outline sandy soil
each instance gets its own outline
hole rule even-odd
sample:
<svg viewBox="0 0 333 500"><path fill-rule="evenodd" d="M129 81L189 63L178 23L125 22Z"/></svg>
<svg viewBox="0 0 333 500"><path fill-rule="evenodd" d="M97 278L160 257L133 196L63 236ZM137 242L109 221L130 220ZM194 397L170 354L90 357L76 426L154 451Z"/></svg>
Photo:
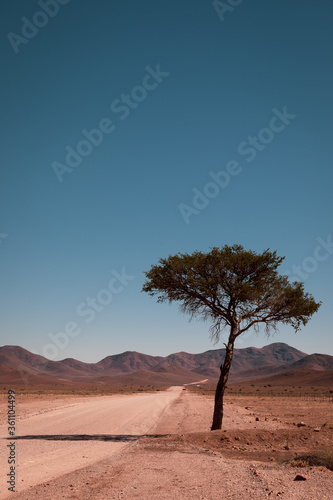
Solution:
<svg viewBox="0 0 333 500"><path fill-rule="evenodd" d="M98 442L109 457L99 460L100 456L92 456L89 466L74 470L70 464L72 472L64 474L14 495L16 499L47 498L58 499L69 498L86 500L91 499L161 499L212 500L224 498L229 499L258 499L278 497L290 500L297 499L307 500L332 498L333 482L333 473L324 468L312 467L294 468L278 460L295 457L300 451L332 444L333 429L327 427L315 432L313 426L319 419L307 422L305 426L298 428L295 424L300 421L300 415L306 419L296 403L280 401L278 407L276 403L259 399L250 406L246 399L229 399L225 409L224 430L209 432L213 403L212 399L187 391L179 389L165 394L173 395L168 401L158 399L160 407L153 419L156 425L150 427L151 437L144 437L133 442L121 443L122 448L112 452L108 442ZM140 429L134 426L138 420L139 403L146 395L136 396L136 407L131 406L134 420L121 426L119 432L139 435ZM320 420L324 424L328 416L332 415L332 406L321 406ZM306 481L293 481L297 473L307 476ZM67 442L67 453L72 456L72 446L78 443ZM88 431L94 434L101 434L100 428ZM39 450L41 441L34 441L33 445ZM56 411L46 412L54 416ZM79 425L79 433L85 432ZM122 396L125 400L132 396ZM141 433L146 432L141 425ZM63 424L59 422L59 430Z"/></svg>

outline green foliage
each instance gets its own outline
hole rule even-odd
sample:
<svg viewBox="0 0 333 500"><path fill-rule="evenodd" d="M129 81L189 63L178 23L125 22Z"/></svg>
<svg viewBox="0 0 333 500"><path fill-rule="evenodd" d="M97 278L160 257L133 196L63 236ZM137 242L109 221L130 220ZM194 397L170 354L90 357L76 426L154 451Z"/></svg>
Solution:
<svg viewBox="0 0 333 500"><path fill-rule="evenodd" d="M249 250L245 250L241 245L225 246L221 248L214 247L207 253L196 251L191 254L177 254L161 260L145 273L147 279L141 289L152 296L158 295L158 302L179 302L181 311L190 314L190 317L198 316L212 321L211 332L213 339L219 340L220 330L228 326L232 328L236 337L251 327L258 329L260 325L264 325L267 334L276 329L277 322L288 324L298 331L320 307L320 303L316 303L312 296L304 292L304 285L299 282L289 283L288 278L278 274L277 269L285 257L276 256L276 251L265 250L261 255Z"/></svg>

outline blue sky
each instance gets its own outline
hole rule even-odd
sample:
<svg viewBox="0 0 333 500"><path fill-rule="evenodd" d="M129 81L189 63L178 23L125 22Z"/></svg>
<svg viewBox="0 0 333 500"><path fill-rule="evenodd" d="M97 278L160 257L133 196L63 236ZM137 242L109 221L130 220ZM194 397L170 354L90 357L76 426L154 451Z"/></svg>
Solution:
<svg viewBox="0 0 333 500"><path fill-rule="evenodd" d="M133 350L160 356L179 351L200 352L223 345L210 343L207 322L191 322L173 305L160 304L141 292L144 274L158 259L178 252L207 251L211 247L237 243L261 253L267 247L286 257L280 272L298 273L307 290L324 304L304 329L295 335L290 328L281 327L280 333L270 339L252 332L239 339L237 347L262 346L275 341L285 342L306 352L333 353L332 330L332 280L333 262L331 133L333 73L331 63L333 4L306 0L264 2L257 0L221 4L200 0L98 0L18 1L1 3L2 113L0 252L2 320L1 344L15 344L53 359L72 357L93 363L110 354ZM214 173L221 181L212 185Z"/></svg>

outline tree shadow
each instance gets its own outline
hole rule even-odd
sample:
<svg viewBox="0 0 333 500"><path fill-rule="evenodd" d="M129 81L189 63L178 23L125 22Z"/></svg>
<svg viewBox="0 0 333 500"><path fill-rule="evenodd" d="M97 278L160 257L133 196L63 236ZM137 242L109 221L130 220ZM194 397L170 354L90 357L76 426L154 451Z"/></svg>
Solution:
<svg viewBox="0 0 333 500"><path fill-rule="evenodd" d="M121 435L98 434L94 435L82 434L69 435L61 434L59 435L28 435L11 437L5 438L8 440L41 440L64 441L90 441L88 440L99 441L128 442L148 438L159 438L168 436L168 434L155 434L133 435L119 434Z"/></svg>

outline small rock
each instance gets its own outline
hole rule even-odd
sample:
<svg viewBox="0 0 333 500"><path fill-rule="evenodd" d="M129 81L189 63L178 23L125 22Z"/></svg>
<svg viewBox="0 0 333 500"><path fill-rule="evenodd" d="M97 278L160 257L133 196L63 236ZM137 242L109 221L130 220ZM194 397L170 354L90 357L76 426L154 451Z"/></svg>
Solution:
<svg viewBox="0 0 333 500"><path fill-rule="evenodd" d="M320 432L321 430L321 428L319 427L317 427L313 429L315 433L316 432Z"/></svg>
<svg viewBox="0 0 333 500"><path fill-rule="evenodd" d="M303 422L299 422L297 425L297 427L304 427L307 425Z"/></svg>
<svg viewBox="0 0 333 500"><path fill-rule="evenodd" d="M255 417L257 418L254 420L259 421L259 417Z"/></svg>
<svg viewBox="0 0 333 500"><path fill-rule="evenodd" d="M248 410L249 410L253 408L251 406L247 406L247 407L244 408Z"/></svg>
<svg viewBox="0 0 333 500"><path fill-rule="evenodd" d="M240 439L240 438L236 436L234 439L237 441L241 440Z"/></svg>
<svg viewBox="0 0 333 500"><path fill-rule="evenodd" d="M297 474L294 479L294 481L304 481L309 479L309 477L301 474Z"/></svg>

